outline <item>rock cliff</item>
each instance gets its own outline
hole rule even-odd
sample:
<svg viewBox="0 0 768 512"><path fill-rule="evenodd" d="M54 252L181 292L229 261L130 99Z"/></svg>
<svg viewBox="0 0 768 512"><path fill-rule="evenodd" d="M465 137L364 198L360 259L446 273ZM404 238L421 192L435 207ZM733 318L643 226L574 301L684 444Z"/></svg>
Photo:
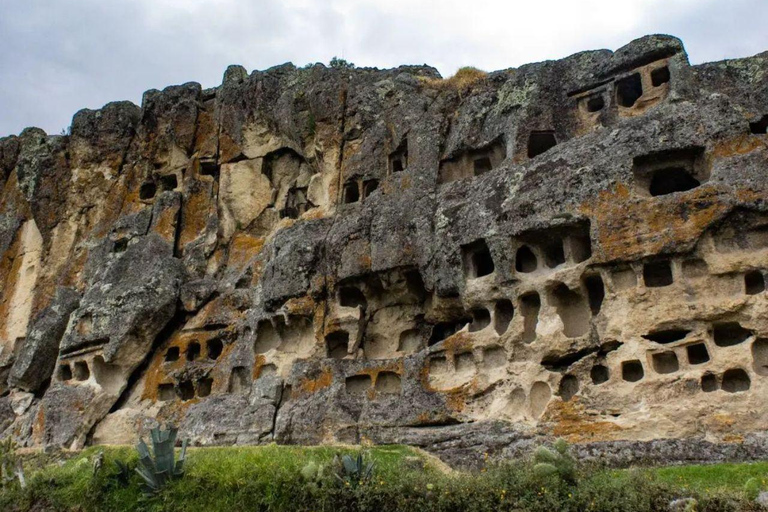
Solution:
<svg viewBox="0 0 768 512"><path fill-rule="evenodd" d="M615 51L601 50L485 74L466 70L448 81L427 65L380 69L285 65L249 74L240 65L227 68L222 85L209 90L193 83L145 92L141 108L126 101L76 113L67 136L49 136L36 128L0 140L0 431L25 445L76 448L93 443L127 443L158 422L174 422L196 445L391 441L423 446L456 465L522 453L541 438L566 437L585 456L607 456L618 463L642 459L688 460L749 458L768 454L764 397L768 392L768 54L691 67L681 42L671 36L646 36Z"/></svg>

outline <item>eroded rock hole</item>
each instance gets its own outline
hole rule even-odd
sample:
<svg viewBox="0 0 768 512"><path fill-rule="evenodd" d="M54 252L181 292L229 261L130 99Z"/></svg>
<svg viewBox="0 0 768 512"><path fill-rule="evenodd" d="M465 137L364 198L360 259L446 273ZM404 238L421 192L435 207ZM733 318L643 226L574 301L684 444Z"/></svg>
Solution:
<svg viewBox="0 0 768 512"><path fill-rule="evenodd" d="M371 388L372 384L372 380L370 375L354 375L346 378L345 383L345 388L347 393L354 394L362 394L367 392Z"/></svg>
<svg viewBox="0 0 768 512"><path fill-rule="evenodd" d="M643 94L641 77L638 72L616 81L615 87L617 104L623 107L628 108L632 107Z"/></svg>
<svg viewBox="0 0 768 512"><path fill-rule="evenodd" d="M701 388L703 392L713 392L719 390L719 383L718 379L716 375L712 373L705 373L701 378L700 382Z"/></svg>
<svg viewBox="0 0 768 512"><path fill-rule="evenodd" d="M188 380L184 380L179 383L177 392L179 397L183 400L190 400L194 398L195 394L194 386L192 382Z"/></svg>
<svg viewBox="0 0 768 512"><path fill-rule="evenodd" d="M569 401L578 393L579 389L579 383L577 378L573 375L567 374L561 380L559 385L558 394L562 399L564 401Z"/></svg>
<svg viewBox="0 0 768 512"><path fill-rule="evenodd" d="M514 307L511 301L507 299L504 299L497 301L494 307L494 328L497 334L500 335L504 334L507 330L514 316Z"/></svg>
<svg viewBox="0 0 768 512"><path fill-rule="evenodd" d="M760 338L755 340L751 349L753 360L753 368L758 375L764 376L768 376L768 339Z"/></svg>
<svg viewBox="0 0 768 512"><path fill-rule="evenodd" d="M587 291L589 307L592 315L596 315L600 312L605 296L605 290L603 280L599 274L593 274L585 277L583 281L585 287Z"/></svg>
<svg viewBox="0 0 768 512"><path fill-rule="evenodd" d="M73 372L74 378L78 381L84 381L89 379L90 375L90 371L88 365L85 361L78 361L74 363Z"/></svg>
<svg viewBox="0 0 768 512"><path fill-rule="evenodd" d="M490 252L484 240L479 241L463 246L462 247L465 271L466 278L477 278L492 274L495 269L494 263Z"/></svg>
<svg viewBox="0 0 768 512"><path fill-rule="evenodd" d="M506 365L507 359L505 350L501 347L492 346L483 348L483 367L489 369L502 367Z"/></svg>
<svg viewBox="0 0 768 512"><path fill-rule="evenodd" d="M538 322L538 317L541 305L541 301L538 293L534 292L522 296L520 300L520 307L524 322L523 342L530 343L536 340L536 329Z"/></svg>
<svg viewBox="0 0 768 512"><path fill-rule="evenodd" d="M690 330L672 328L674 329L668 329L653 331L641 337L657 343L664 344L672 343L684 339L690 332Z"/></svg>
<svg viewBox="0 0 768 512"><path fill-rule="evenodd" d="M336 331L326 335L327 356L336 359L342 359L347 356L348 351L349 335L346 331Z"/></svg>
<svg viewBox="0 0 768 512"><path fill-rule="evenodd" d="M218 178L220 171L220 167L215 161L205 160L199 162L199 171L200 175L213 177Z"/></svg>
<svg viewBox="0 0 768 512"><path fill-rule="evenodd" d="M679 192L687 191L700 186L701 183L696 179L687 171L681 168L672 168L668 169L661 169L653 173L651 180L649 189L651 196L659 196Z"/></svg>
<svg viewBox="0 0 768 512"><path fill-rule="evenodd" d="M157 192L157 188L154 182L147 182L142 184L139 191L139 198L143 200L148 200L154 198Z"/></svg>
<svg viewBox="0 0 768 512"><path fill-rule="evenodd" d="M211 392L213 383L213 379L206 377L198 380L197 385L197 396L203 398L209 396Z"/></svg>
<svg viewBox="0 0 768 512"><path fill-rule="evenodd" d="M358 202L360 198L360 193L358 183L355 181L350 181L345 184L343 190L343 203L348 204Z"/></svg>
<svg viewBox="0 0 768 512"><path fill-rule="evenodd" d="M473 168L475 176L481 175L491 170L492 166L491 159L486 156L481 157L477 158L473 161Z"/></svg>
<svg viewBox="0 0 768 512"><path fill-rule="evenodd" d="M451 336L462 329L470 321L466 319L460 319L455 321L442 322L438 323L433 326L428 345L431 346L436 344Z"/></svg>
<svg viewBox="0 0 768 512"><path fill-rule="evenodd" d="M62 364L59 368L59 381L67 381L72 380L73 376L71 367L67 364Z"/></svg>
<svg viewBox="0 0 768 512"><path fill-rule="evenodd" d="M768 133L768 114L765 115L757 121L749 123L750 129L751 134L764 134Z"/></svg>
<svg viewBox="0 0 768 512"><path fill-rule="evenodd" d="M590 371L590 377L594 385L599 385L608 381L610 377L610 372L609 368L603 365L594 365Z"/></svg>
<svg viewBox="0 0 768 512"><path fill-rule="evenodd" d="M363 199L368 198L378 187L380 181L373 179L364 182L363 187Z"/></svg>
<svg viewBox="0 0 768 512"><path fill-rule="evenodd" d="M532 131L529 136L527 152L528 158L534 158L537 156L542 154L557 145L557 143L554 131Z"/></svg>
<svg viewBox="0 0 768 512"><path fill-rule="evenodd" d="M758 271L752 271L747 273L744 277L745 285L745 292L750 295L753 295L761 293L765 290L765 280L762 272Z"/></svg>
<svg viewBox="0 0 768 512"><path fill-rule="evenodd" d="M644 282L646 287L664 287L673 284L673 275L671 265L669 261L661 261L657 262L652 262L644 264L643 269L643 274Z"/></svg>
<svg viewBox="0 0 768 512"><path fill-rule="evenodd" d="M527 273L535 271L538 266L537 258L531 249L527 246L523 245L516 251L515 266L516 272Z"/></svg>
<svg viewBox="0 0 768 512"><path fill-rule="evenodd" d="M686 351L689 364L694 365L704 364L710 360L709 354L705 344L703 343L698 343L696 344L689 345L686 347Z"/></svg>
<svg viewBox="0 0 768 512"><path fill-rule="evenodd" d="M168 383L158 385L157 399L161 401L167 401L172 400L176 397L176 393L174 387L175 385Z"/></svg>
<svg viewBox="0 0 768 512"><path fill-rule="evenodd" d="M419 329L407 329L399 334L398 351L407 354L417 353L421 348L421 343L422 341Z"/></svg>
<svg viewBox="0 0 768 512"><path fill-rule="evenodd" d="M197 342L192 342L188 344L186 351L186 359L189 361L195 361L199 357L201 350L201 345Z"/></svg>
<svg viewBox="0 0 768 512"><path fill-rule="evenodd" d="M238 366L233 368L230 377L228 388L230 393L242 393L248 389L248 369L243 366Z"/></svg>
<svg viewBox="0 0 768 512"><path fill-rule="evenodd" d="M555 240L543 246L545 264L550 268L554 268L564 263L565 263L565 255L563 247L562 240Z"/></svg>
<svg viewBox="0 0 768 512"><path fill-rule="evenodd" d="M731 393L743 392L749 390L751 385L751 381L746 371L740 368L733 369L730 369L725 371L722 377L722 381L721 390Z"/></svg>
<svg viewBox="0 0 768 512"><path fill-rule="evenodd" d="M223 350L223 342L219 339L210 339L206 345L208 358L212 360L216 360L221 354Z"/></svg>
<svg viewBox="0 0 768 512"><path fill-rule="evenodd" d="M586 101L586 110L591 113L597 112L603 109L605 104L604 97L601 95L590 96Z"/></svg>
<svg viewBox="0 0 768 512"><path fill-rule="evenodd" d="M679 361L674 351L667 351L666 352L658 353L652 355L652 364L655 371L660 374L667 374L677 372L679 369Z"/></svg>
<svg viewBox="0 0 768 512"><path fill-rule="evenodd" d="M166 352L165 357L165 361L167 362L171 362L176 361L179 359L180 355L180 351L179 347L170 347Z"/></svg>
<svg viewBox="0 0 768 512"><path fill-rule="evenodd" d="M294 187L288 190L285 207L280 213L281 218L286 218L297 219L313 206L307 199L308 187Z"/></svg>
<svg viewBox="0 0 768 512"><path fill-rule="evenodd" d="M176 174L169 174L159 178L160 186L161 190L166 191L170 191L175 190L178 186L178 179Z"/></svg>
<svg viewBox="0 0 768 512"><path fill-rule="evenodd" d="M636 382L641 380L644 376L644 370L642 364L639 360L633 360L629 361L622 362L622 377L624 381L631 382Z"/></svg>
<svg viewBox="0 0 768 512"><path fill-rule="evenodd" d="M339 290L339 304L343 307L355 308L359 307L365 310L367 307L367 301L362 291L354 287L344 287Z"/></svg>
<svg viewBox="0 0 768 512"><path fill-rule="evenodd" d="M551 390L548 384L541 381L537 381L532 386L529 396L531 413L534 418L539 418L544 412L551 398Z"/></svg>
<svg viewBox="0 0 768 512"><path fill-rule="evenodd" d="M651 80L653 87L658 87L670 81L670 72L668 66L664 66L651 71Z"/></svg>
<svg viewBox="0 0 768 512"><path fill-rule="evenodd" d="M407 139L404 138L397 150L389 155L389 163L391 172L395 173L404 171L408 165L408 148Z"/></svg>
<svg viewBox="0 0 768 512"><path fill-rule="evenodd" d="M474 357L472 352L461 352L463 353L455 354L454 361L457 373L473 373L475 370L475 366Z"/></svg>
<svg viewBox="0 0 768 512"><path fill-rule="evenodd" d="M611 276L613 286L616 291L621 291L633 288L637 285L637 275L631 267L626 268L622 268L612 271Z"/></svg>
<svg viewBox="0 0 768 512"><path fill-rule="evenodd" d="M254 343L254 350L255 354L262 354L279 347L281 340L275 328L269 320L262 320L257 324L256 339Z"/></svg>
<svg viewBox="0 0 768 512"><path fill-rule="evenodd" d="M744 328L737 322L724 322L722 323L717 323L713 325L713 338L716 345L720 347L727 347L739 344L747 340L753 333L752 331Z"/></svg>
<svg viewBox="0 0 768 512"><path fill-rule="evenodd" d="M491 320L490 312L484 308L479 308L471 310L472 320L469 326L469 332L476 332L484 329L490 324Z"/></svg>
<svg viewBox="0 0 768 512"><path fill-rule="evenodd" d="M377 374L375 385L375 389L378 393L389 394L400 394L401 390L401 376L393 372L384 371Z"/></svg>
<svg viewBox="0 0 768 512"><path fill-rule="evenodd" d="M128 241L130 240L126 238L122 238L114 242L113 248L113 252L116 253L121 253L126 251L128 246Z"/></svg>
<svg viewBox="0 0 768 512"><path fill-rule="evenodd" d="M575 263L580 263L590 258L592 254L591 247L591 239L588 233L589 229L587 228L587 233L582 235L569 236L571 257Z"/></svg>
<svg viewBox="0 0 768 512"><path fill-rule="evenodd" d="M561 283L552 290L551 297L563 325L563 333L568 337L576 337L584 335L589 331L590 325L591 312L586 300L578 293L570 290L565 284Z"/></svg>

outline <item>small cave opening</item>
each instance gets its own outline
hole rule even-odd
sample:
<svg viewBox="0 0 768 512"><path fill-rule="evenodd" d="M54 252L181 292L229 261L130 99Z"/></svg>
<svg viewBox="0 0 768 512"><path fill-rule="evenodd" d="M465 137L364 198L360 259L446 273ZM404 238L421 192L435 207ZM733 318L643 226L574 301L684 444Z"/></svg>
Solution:
<svg viewBox="0 0 768 512"><path fill-rule="evenodd" d="M642 336L644 338L650 341L662 344L669 344L683 339L692 331L685 329L674 328L670 329L656 330Z"/></svg>
<svg viewBox="0 0 768 512"><path fill-rule="evenodd" d="M345 183L343 189L343 203L346 204L357 203L360 199L360 193L359 186L357 181L350 181Z"/></svg>
<svg viewBox="0 0 768 512"><path fill-rule="evenodd" d="M637 101L643 94L641 77L639 73L634 73L617 81L615 85L616 100L619 106L627 108L633 107Z"/></svg>
<svg viewBox="0 0 768 512"><path fill-rule="evenodd" d="M176 397L176 393L173 384L169 383L163 383L158 386L157 395L158 400L163 401L167 401L172 400Z"/></svg>
<svg viewBox="0 0 768 512"><path fill-rule="evenodd" d="M408 166L408 147L407 138L404 138L398 149L389 155L389 163L390 171L393 173L403 172Z"/></svg>
<svg viewBox="0 0 768 512"><path fill-rule="evenodd" d="M189 361L195 361L199 357L201 350L201 345L197 342L192 342L188 344L186 351L186 359Z"/></svg>
<svg viewBox="0 0 768 512"><path fill-rule="evenodd" d="M113 253L121 253L126 251L128 246L129 239L127 238L122 238L114 242L113 249Z"/></svg>
<svg viewBox="0 0 768 512"><path fill-rule="evenodd" d="M753 368L758 375L764 376L768 376L768 339L764 338L758 338L752 345L751 349L753 360Z"/></svg>
<svg viewBox="0 0 768 512"><path fill-rule="evenodd" d="M154 182L148 181L141 185L139 192L139 198L142 200L147 200L151 199L155 197L157 191L157 187Z"/></svg>
<svg viewBox="0 0 768 512"><path fill-rule="evenodd" d="M689 345L686 347L686 351L689 364L696 365L703 364L711 360L707 349L705 343L697 343L695 344Z"/></svg>
<svg viewBox="0 0 768 512"><path fill-rule="evenodd" d="M160 188L164 191L170 191L175 190L178 186L178 179L176 174L169 174L163 176L159 178Z"/></svg>
<svg viewBox="0 0 768 512"><path fill-rule="evenodd" d="M541 300L539 294L536 292L531 292L520 297L520 307L524 322L524 330L522 339L526 343L532 343L536 338L536 330L538 322L538 318L541 305Z"/></svg>
<svg viewBox="0 0 768 512"><path fill-rule="evenodd" d="M507 330L514 316L514 307L512 302L507 299L503 299L496 302L494 308L494 328L497 334L500 335L504 334Z"/></svg>
<svg viewBox="0 0 768 512"><path fill-rule="evenodd" d="M656 353L652 355L652 364L655 371L660 374L667 374L677 372L679 369L679 361L674 351L665 351L667 352Z"/></svg>
<svg viewBox="0 0 768 512"><path fill-rule="evenodd" d="M536 256L528 246L524 245L519 247L516 253L515 262L515 268L517 272L526 273L534 272L538 266L538 262Z"/></svg>
<svg viewBox="0 0 768 512"><path fill-rule="evenodd" d="M721 389L726 392L733 393L748 391L751 386L751 381L749 376L746 371L740 368L726 370L723 374Z"/></svg>
<svg viewBox="0 0 768 512"><path fill-rule="evenodd" d="M551 291L551 303L553 303L562 323L565 336L571 338L581 336L589 332L591 312L587 302L582 295L568 288L564 283L560 283Z"/></svg>
<svg viewBox="0 0 768 512"><path fill-rule="evenodd" d="M188 380L183 381L179 382L177 393L180 398L185 401L193 399L195 395L195 391L194 386L192 382Z"/></svg>
<svg viewBox="0 0 768 512"><path fill-rule="evenodd" d="M336 331L326 335L326 339L327 357L335 359L342 359L348 355L349 332L343 331Z"/></svg>
<svg viewBox="0 0 768 512"><path fill-rule="evenodd" d="M363 199L367 198L377 189L379 185L379 181L375 179L364 181L363 186Z"/></svg>
<svg viewBox="0 0 768 512"><path fill-rule="evenodd" d="M608 381L610 377L610 372L608 367L600 364L597 364L591 368L590 373L590 377L594 385L599 385Z"/></svg>
<svg viewBox="0 0 768 512"><path fill-rule="evenodd" d="M495 266L489 248L484 240L480 240L462 247L465 275L468 278L477 278L489 275L494 272Z"/></svg>
<svg viewBox="0 0 768 512"><path fill-rule="evenodd" d="M197 383L197 396L203 398L209 396L211 392L213 384L213 379L208 377L204 377L206 378L199 379Z"/></svg>
<svg viewBox="0 0 768 512"><path fill-rule="evenodd" d="M391 162L391 168L393 173L402 172L405 168L406 167L403 162L403 158L394 158Z"/></svg>
<svg viewBox="0 0 768 512"><path fill-rule="evenodd" d="M639 360L630 360L622 363L622 377L624 381L631 382L636 382L641 380L644 376L644 370L642 364Z"/></svg>
<svg viewBox="0 0 768 512"><path fill-rule="evenodd" d="M237 366L232 369L229 382L228 391L231 393L241 393L248 389L248 369L244 366Z"/></svg>
<svg viewBox="0 0 768 512"><path fill-rule="evenodd" d="M702 391L706 393L711 392L717 391L720 386L717 376L712 373L708 372L703 374L701 378L700 383Z"/></svg>
<svg viewBox="0 0 768 512"><path fill-rule="evenodd" d="M277 331L269 319L264 319L258 322L256 332L256 338L254 344L254 350L255 354L264 354L270 350L278 348L282 342Z"/></svg>
<svg viewBox="0 0 768 512"><path fill-rule="evenodd" d="M59 368L58 376L60 381L67 381L72 380L73 376L71 367L67 364L61 364Z"/></svg>
<svg viewBox="0 0 768 512"><path fill-rule="evenodd" d="M557 142L554 131L550 130L545 131L532 131L529 136L527 151L528 158L532 159L544 153L557 145Z"/></svg>
<svg viewBox="0 0 768 512"><path fill-rule="evenodd" d="M670 168L660 169L653 172L650 183L649 190L652 197L660 196L678 192L684 192L696 188L702 184L685 169L677 167Z"/></svg>
<svg viewBox="0 0 768 512"><path fill-rule="evenodd" d="M469 326L469 332L476 332L480 331L484 329L489 325L491 321L491 317L490 313L487 309L483 308L478 308L470 311L472 318L472 320Z"/></svg>
<svg viewBox="0 0 768 512"><path fill-rule="evenodd" d="M167 362L171 362L176 361L179 359L180 355L180 351L179 347L170 347L166 352L165 357L165 361Z"/></svg>
<svg viewBox="0 0 768 512"><path fill-rule="evenodd" d="M768 113L758 120L754 122L749 123L750 131L753 134L757 135L764 134L768 133Z"/></svg>
<svg viewBox="0 0 768 512"><path fill-rule="evenodd" d="M366 375L356 375L345 378L345 388L347 393L354 394L362 394L367 392L372 386L372 380L370 375L364 374Z"/></svg>
<svg viewBox="0 0 768 512"><path fill-rule="evenodd" d="M605 105L605 101L602 95L594 95L587 98L585 102L586 110L590 113L594 113L599 111L603 109Z"/></svg>
<svg viewBox="0 0 768 512"><path fill-rule="evenodd" d="M714 343L719 347L728 347L740 344L753 335L753 331L742 327L738 322L723 322L721 323L715 323L712 330Z"/></svg>
<svg viewBox="0 0 768 512"><path fill-rule="evenodd" d="M561 379L558 390L558 395L566 402L570 401L579 391L579 381L574 375L568 374Z"/></svg>
<svg viewBox="0 0 768 512"><path fill-rule="evenodd" d="M554 240L548 243L543 244L544 260L548 268L555 268L564 263L565 263L565 255L562 240Z"/></svg>
<svg viewBox="0 0 768 512"><path fill-rule="evenodd" d="M599 274L592 274L584 277L583 282L585 288L586 288L590 310L593 316L600 313L605 296L605 289L603 281Z"/></svg>
<svg viewBox="0 0 768 512"><path fill-rule="evenodd" d="M655 69L651 72L651 82L653 87L658 87L670 81L670 72L668 66L664 66L659 68Z"/></svg>
<svg viewBox="0 0 768 512"><path fill-rule="evenodd" d="M752 271L745 274L744 278L745 286L745 290L746 294L753 295L761 293L765 290L765 280L762 272L758 271Z"/></svg>
<svg viewBox="0 0 768 512"><path fill-rule="evenodd" d="M575 263L580 263L587 260L592 256L591 241L589 234L589 228L586 226L586 233L575 235L569 237L571 257Z"/></svg>
<svg viewBox="0 0 768 512"><path fill-rule="evenodd" d="M84 381L90 379L90 371L87 362L83 361L78 361L74 363L73 372L74 378L78 381Z"/></svg>
<svg viewBox="0 0 768 512"><path fill-rule="evenodd" d="M220 173L220 167L215 161L211 160L200 160L199 163L199 174L203 176L210 176L217 179Z"/></svg>
<svg viewBox="0 0 768 512"><path fill-rule="evenodd" d="M386 394L401 394L401 376L394 372L382 371L376 376L375 387L376 392Z"/></svg>
<svg viewBox="0 0 768 512"><path fill-rule="evenodd" d="M486 156L482 156L473 160L473 167L474 175L477 176L481 175L491 170L492 170L492 163L490 157Z"/></svg>
<svg viewBox="0 0 768 512"><path fill-rule="evenodd" d="M207 355L208 359L214 360L218 359L221 354L223 350L223 344L221 340L216 338L210 340L206 343Z"/></svg>
<svg viewBox="0 0 768 512"><path fill-rule="evenodd" d="M431 346L434 345L444 340L458 332L462 329L469 323L469 319L458 319L460 320L453 321L441 322L434 325L427 345Z"/></svg>
<svg viewBox="0 0 768 512"><path fill-rule="evenodd" d="M408 329L401 332L399 336L398 347L398 351L405 354L412 354L417 352L421 349L422 339L421 334L419 329L413 328L415 329Z"/></svg>
<svg viewBox="0 0 768 512"><path fill-rule="evenodd" d="M646 287L664 287L673 284L673 275L671 265L669 261L659 261L655 262L650 262L643 265L643 278Z"/></svg>
<svg viewBox="0 0 768 512"><path fill-rule="evenodd" d="M340 289L338 294L339 300L339 304L343 307L355 308L359 307L364 310L367 308L367 301L365 296L361 290L355 287L347 286Z"/></svg>

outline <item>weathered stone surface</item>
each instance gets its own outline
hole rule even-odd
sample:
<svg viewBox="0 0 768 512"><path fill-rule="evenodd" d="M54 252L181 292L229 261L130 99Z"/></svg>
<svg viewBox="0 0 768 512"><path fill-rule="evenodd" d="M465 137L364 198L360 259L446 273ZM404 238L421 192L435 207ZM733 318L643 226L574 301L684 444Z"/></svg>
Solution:
<svg viewBox="0 0 768 512"><path fill-rule="evenodd" d="M158 422L173 421L197 444L373 442L417 444L455 465L479 465L486 457L519 457L541 442L565 436L580 457L621 465L647 462L744 460L768 455L764 432L768 412L761 402L768 387L767 267L768 54L692 67L678 38L656 35L634 41L614 52L603 50L447 81L428 66L405 66L388 70L284 65L249 74L240 66L229 66L220 87L204 90L195 82L146 92L141 108L124 102L76 113L70 136L51 137L36 128L0 140L0 370L9 394L0 398L0 430L27 445L81 446L88 442L127 443Z"/></svg>

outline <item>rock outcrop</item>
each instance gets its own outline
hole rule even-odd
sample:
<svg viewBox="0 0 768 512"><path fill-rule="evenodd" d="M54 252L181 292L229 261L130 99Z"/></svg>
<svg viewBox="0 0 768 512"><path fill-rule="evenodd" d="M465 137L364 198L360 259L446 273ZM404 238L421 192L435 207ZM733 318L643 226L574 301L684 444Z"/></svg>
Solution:
<svg viewBox="0 0 768 512"><path fill-rule="evenodd" d="M125 102L76 113L69 136L50 136L35 128L0 140L0 390L0 432L28 446L80 447L92 443L127 443L158 422L173 422L197 445L260 443L393 442L424 446L454 464L523 453L542 438L565 436L585 458L607 455L618 464L640 459L719 460L765 456L768 382L768 54L692 67L678 38L648 35L614 52L603 50L486 74L466 71L460 79L443 80L433 67L405 66L388 70L285 65L251 73L232 65L214 90L192 83L146 92L141 108Z"/></svg>

